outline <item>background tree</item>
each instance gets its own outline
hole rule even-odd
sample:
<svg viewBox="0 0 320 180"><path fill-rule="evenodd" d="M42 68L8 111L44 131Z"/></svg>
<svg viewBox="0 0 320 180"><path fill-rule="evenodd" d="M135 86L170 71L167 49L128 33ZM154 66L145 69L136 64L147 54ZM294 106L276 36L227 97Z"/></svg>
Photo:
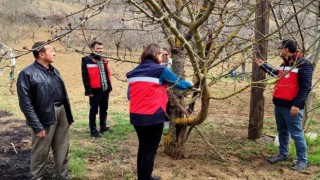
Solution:
<svg viewBox="0 0 320 180"><path fill-rule="evenodd" d="M267 60L268 47L268 43L267 39L263 39L269 34L269 13L270 9L268 0L256 0L256 7L255 18L256 16L255 25L255 41L258 43L254 45L254 54L252 64L252 81L257 82L266 78L266 74L256 64L254 60L256 58ZM265 101L264 94L265 84L261 83L251 86L250 107L250 113L248 131L248 139L256 139L261 137L263 128L264 109Z"/></svg>
<svg viewBox="0 0 320 180"><path fill-rule="evenodd" d="M319 88L320 78L318 78L313 84L313 85L312 89L306 101L305 110L303 121L303 125L304 131L307 131L311 120L313 119L314 112L314 110L319 107L316 104L316 90L318 86ZM316 41L313 43L315 43L308 58L312 63L315 71L317 69L317 65L319 60L320 50L320 6L320 2L318 2L318 14L319 15L315 16L315 22L317 22L316 28L315 31L315 37ZM313 76L317 76L317 75L314 70L313 75Z"/></svg>

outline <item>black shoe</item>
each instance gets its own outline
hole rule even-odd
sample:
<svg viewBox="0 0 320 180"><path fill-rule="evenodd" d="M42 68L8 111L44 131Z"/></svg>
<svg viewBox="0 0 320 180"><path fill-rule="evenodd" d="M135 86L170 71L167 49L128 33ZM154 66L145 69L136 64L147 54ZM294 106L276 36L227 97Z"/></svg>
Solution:
<svg viewBox="0 0 320 180"><path fill-rule="evenodd" d="M104 127L106 128L101 128L100 131L101 134L105 134L103 133L110 131L108 132L112 132L111 128L109 127Z"/></svg>
<svg viewBox="0 0 320 180"><path fill-rule="evenodd" d="M296 162L296 164L292 167L290 168L295 171L300 171L306 168L308 167L306 166L308 166L306 162L298 162L300 161Z"/></svg>
<svg viewBox="0 0 320 180"><path fill-rule="evenodd" d="M287 157L281 154L279 155L274 157L268 158L268 160L267 161L272 164L278 163L279 162L284 161L288 159Z"/></svg>
<svg viewBox="0 0 320 180"><path fill-rule="evenodd" d="M101 134L96 130L91 132L91 137L100 138L101 136Z"/></svg>
<svg viewBox="0 0 320 180"><path fill-rule="evenodd" d="M161 177L159 176L152 176L150 180L161 180Z"/></svg>

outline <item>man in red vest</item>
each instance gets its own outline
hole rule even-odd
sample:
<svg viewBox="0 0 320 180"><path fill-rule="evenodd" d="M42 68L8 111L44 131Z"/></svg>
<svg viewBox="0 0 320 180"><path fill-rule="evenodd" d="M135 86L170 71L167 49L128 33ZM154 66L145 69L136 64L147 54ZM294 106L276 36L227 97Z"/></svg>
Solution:
<svg viewBox="0 0 320 180"><path fill-rule="evenodd" d="M90 48L92 52L90 55L82 58L82 77L85 90L85 95L89 97L90 104L89 121L89 125L92 138L93 137L99 138L103 133L110 130L107 126L107 112L108 108L109 94L112 90L111 81L111 74L108 65L108 60L100 55L103 53L103 44L98 41L94 41L90 44ZM96 127L96 115L98 112L98 108L100 108L99 116L100 118L100 133Z"/></svg>
<svg viewBox="0 0 320 180"><path fill-rule="evenodd" d="M302 117L303 117L305 101L311 89L312 83L313 66L302 54L298 49L298 44L293 40L288 39L280 41L278 49L279 54L283 61L279 69L275 69L260 59L256 60L257 65L270 75L278 78L274 88L273 97L273 102L275 106L275 115L280 145L279 148L279 153L277 156L269 158L268 161L272 164L282 161L287 160L288 156L288 147L290 136L294 140L298 159L295 165L291 169L298 171L307 168L307 147L302 126Z"/></svg>

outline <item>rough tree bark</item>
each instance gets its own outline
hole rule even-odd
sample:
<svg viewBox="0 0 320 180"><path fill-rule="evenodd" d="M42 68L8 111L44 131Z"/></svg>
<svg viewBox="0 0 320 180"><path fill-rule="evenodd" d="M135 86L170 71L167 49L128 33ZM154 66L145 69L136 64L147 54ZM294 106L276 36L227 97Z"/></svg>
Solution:
<svg viewBox="0 0 320 180"><path fill-rule="evenodd" d="M179 158L183 155L184 149L184 145L183 138L185 134L187 129L187 125L180 125L175 123L174 119L178 118L179 117L184 117L184 115L180 108L176 106L178 106L177 101L181 101L183 97L182 96L182 91L178 90L170 89L168 93L169 94L170 106L170 125L169 134L165 136L165 153L170 156L175 158ZM172 49L171 54L172 52L172 58L174 59L172 71L181 76L183 76L184 72L184 61L183 48L181 47L177 47L177 44L174 44L175 48L171 47Z"/></svg>
<svg viewBox="0 0 320 180"><path fill-rule="evenodd" d="M262 132L263 125L264 109L265 99L263 93L265 88L265 84L259 84L259 83L251 87L250 110L249 122L248 131L248 139L256 139L262 136ZM268 0L257 0L256 12L255 31L255 38L257 43L254 47L255 52L253 57L262 59L267 60L267 56L268 40L262 40L269 32L269 15ZM266 78L266 74L257 66L253 58L252 69L252 82L256 82Z"/></svg>
<svg viewBox="0 0 320 180"><path fill-rule="evenodd" d="M314 108L316 104L316 88L313 88L316 87L317 87L319 83L319 80L314 83L313 82L313 87L310 93L309 93L308 97L306 101L304 112L303 123L303 130L306 132L308 130L308 126L310 122L310 121L313 117L314 113L315 113ZM315 38L317 42L316 42L311 51L311 55L309 58L309 59L312 63L314 69L316 69L317 65L318 61L319 63L320 47L320 40L319 42L320 36L320 25L318 25L316 28L316 38ZM318 12L315 23L316 22L319 24L320 20L320 3L319 1L318 8ZM313 70L313 76L315 73L314 72Z"/></svg>

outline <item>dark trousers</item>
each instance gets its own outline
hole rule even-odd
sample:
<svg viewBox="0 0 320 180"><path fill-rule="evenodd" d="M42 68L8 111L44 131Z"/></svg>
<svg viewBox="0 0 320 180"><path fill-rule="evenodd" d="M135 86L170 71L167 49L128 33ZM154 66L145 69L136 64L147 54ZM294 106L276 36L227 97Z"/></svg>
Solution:
<svg viewBox="0 0 320 180"><path fill-rule="evenodd" d="M96 115L98 112L98 108L100 109L99 112L100 124L100 128L106 128L107 122L107 115L108 105L109 95L109 91L105 91L105 92L97 94L94 94L93 97L90 97L90 104L89 121L89 125L91 132L96 131Z"/></svg>
<svg viewBox="0 0 320 180"><path fill-rule="evenodd" d="M137 168L138 180L150 180L151 178L152 173L154 164L155 155L159 145L161 139L163 128L163 123L159 123L161 124L157 124L150 126L134 126L135 129L137 133L139 141L139 146L137 160Z"/></svg>

